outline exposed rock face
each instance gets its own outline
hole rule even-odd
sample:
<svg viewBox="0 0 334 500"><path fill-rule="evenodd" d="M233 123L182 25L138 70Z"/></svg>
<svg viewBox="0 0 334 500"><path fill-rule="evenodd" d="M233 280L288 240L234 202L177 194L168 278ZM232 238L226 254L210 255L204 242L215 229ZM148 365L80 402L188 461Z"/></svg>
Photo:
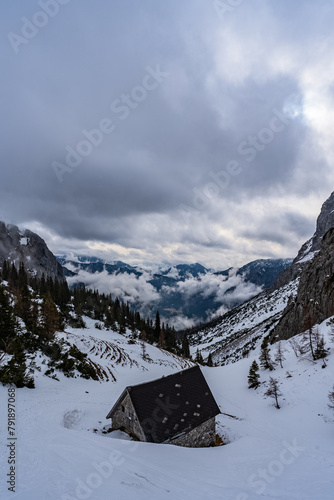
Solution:
<svg viewBox="0 0 334 500"><path fill-rule="evenodd" d="M16 225L8 225L0 221L0 268L4 259L6 259L13 263L18 267L21 261L24 263L26 269L30 272L39 276L43 274L62 281L65 280L62 267L58 262L56 258L48 248L44 240L35 233L28 230L21 231Z"/></svg>
<svg viewBox="0 0 334 500"><path fill-rule="evenodd" d="M309 322L313 325L323 321L334 314L334 226L327 231L322 240L317 239L319 236L313 238L314 245L319 251L312 260L306 262L301 274L297 295L294 301L291 301L284 310L282 318L273 332L272 337L280 339L286 339L291 337L306 330ZM320 223L322 228L326 228L329 220L324 218Z"/></svg>
<svg viewBox="0 0 334 500"><path fill-rule="evenodd" d="M322 206L321 212L317 219L316 230L312 238L305 242L299 251L291 266L280 274L276 279L270 290L275 290L285 285L298 277L313 257L315 252L319 252L322 239L329 229L334 228L334 191L327 200L326 200Z"/></svg>
<svg viewBox="0 0 334 500"><path fill-rule="evenodd" d="M317 220L317 224L316 231L311 241L311 246L310 251L316 251L320 249L321 244L323 236L328 232L328 230L334 227L334 191L329 198L325 201L322 207L321 212Z"/></svg>

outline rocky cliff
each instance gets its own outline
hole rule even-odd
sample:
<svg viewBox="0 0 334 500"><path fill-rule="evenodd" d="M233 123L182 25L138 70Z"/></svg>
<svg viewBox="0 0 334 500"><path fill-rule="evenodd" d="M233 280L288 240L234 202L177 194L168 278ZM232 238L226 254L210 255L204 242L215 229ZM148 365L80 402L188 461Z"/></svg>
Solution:
<svg viewBox="0 0 334 500"><path fill-rule="evenodd" d="M320 249L322 240L328 230L334 227L334 191L323 205L317 220L315 233L309 240L305 242L299 251L297 257L293 260L292 265L278 276L270 289L271 291L276 290L297 278L307 266L309 262Z"/></svg>
<svg viewBox="0 0 334 500"><path fill-rule="evenodd" d="M58 262L56 258L48 248L44 240L35 233L28 230L20 230L16 225L8 225L0 221L0 268L4 259L6 259L13 263L18 267L21 261L24 263L26 269L30 272L39 276L43 274L62 281L64 280L64 276L62 267Z"/></svg>
<svg viewBox="0 0 334 500"><path fill-rule="evenodd" d="M310 323L313 325L321 322L334 314L334 229L333 227L327 231L322 239L315 242L316 248L319 250L314 257L305 264L301 273L297 294L296 298L289 303L283 312L282 318L272 333L272 337L276 339L286 339L291 337L306 330Z"/></svg>

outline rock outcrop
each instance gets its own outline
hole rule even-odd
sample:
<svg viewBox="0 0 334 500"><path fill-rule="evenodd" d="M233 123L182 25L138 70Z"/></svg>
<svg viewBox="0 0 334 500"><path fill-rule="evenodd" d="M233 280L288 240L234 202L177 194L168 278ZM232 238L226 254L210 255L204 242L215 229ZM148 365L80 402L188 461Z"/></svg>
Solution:
<svg viewBox="0 0 334 500"><path fill-rule="evenodd" d="M313 238L314 246L318 251L313 258L305 263L302 270L296 298L289 303L283 312L282 318L272 333L272 338L277 339L286 339L291 337L306 330L309 325L313 325L321 322L334 314L334 226L325 233L321 240ZM326 222L321 228L327 228Z"/></svg>
<svg viewBox="0 0 334 500"><path fill-rule="evenodd" d="M0 221L0 266L1 268L4 258L19 267L20 262L23 262L27 271L40 277L43 273L47 276L63 281L64 277L62 266L58 262L56 258L48 248L44 240L35 233L28 230L20 230L16 225L8 225Z"/></svg>
<svg viewBox="0 0 334 500"><path fill-rule="evenodd" d="M334 191L327 200L323 203L320 215L318 217L316 225L316 230L312 238L305 242L299 251L297 256L293 261L291 266L278 275L274 283L270 289L271 291L279 289L295 279L300 276L303 270L307 266L309 262L320 249L321 243L324 236L328 230L334 227Z"/></svg>

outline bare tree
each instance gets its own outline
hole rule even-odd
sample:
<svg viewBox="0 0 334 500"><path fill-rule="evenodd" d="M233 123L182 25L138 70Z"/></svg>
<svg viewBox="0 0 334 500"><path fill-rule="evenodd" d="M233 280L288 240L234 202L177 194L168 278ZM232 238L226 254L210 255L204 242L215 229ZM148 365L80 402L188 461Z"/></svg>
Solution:
<svg viewBox="0 0 334 500"><path fill-rule="evenodd" d="M264 395L271 397L275 399L275 405L277 409L281 409L278 401L278 397L282 396L282 394L279 388L279 384L278 380L273 378L274 377L270 377L267 390Z"/></svg>
<svg viewBox="0 0 334 500"><path fill-rule="evenodd" d="M286 349L283 347L282 346L281 342L278 342L275 355L275 361L280 364L281 368L283 368L283 361L286 359L284 355L284 352L286 352Z"/></svg>
<svg viewBox="0 0 334 500"><path fill-rule="evenodd" d="M142 338L141 342L142 354L142 359L145 360L147 359L146 344L144 340Z"/></svg>
<svg viewBox="0 0 334 500"><path fill-rule="evenodd" d="M328 396L330 403L327 405L331 408L334 409L334 384L333 387L331 391L329 392Z"/></svg>
<svg viewBox="0 0 334 500"><path fill-rule="evenodd" d="M289 342L293 350L296 357L298 358L302 353L302 348L300 344L297 340L296 338L292 338Z"/></svg>
<svg viewBox="0 0 334 500"><path fill-rule="evenodd" d="M325 358L327 354L327 350L325 346L325 342L324 337L320 332L318 327L313 327L310 319L306 319L305 325L306 324L308 325L308 329L304 333L302 337L302 341L300 345L300 354L310 354L313 361Z"/></svg>
<svg viewBox="0 0 334 500"><path fill-rule="evenodd" d="M332 343L333 341L334 343L334 326L332 323L330 333L329 332L329 337Z"/></svg>

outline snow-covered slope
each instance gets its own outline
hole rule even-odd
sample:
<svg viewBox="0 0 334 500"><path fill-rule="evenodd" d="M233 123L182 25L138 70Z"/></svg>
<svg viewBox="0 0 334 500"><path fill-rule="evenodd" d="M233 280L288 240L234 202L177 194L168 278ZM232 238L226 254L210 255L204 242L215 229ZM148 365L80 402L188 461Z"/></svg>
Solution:
<svg viewBox="0 0 334 500"><path fill-rule="evenodd" d="M252 500L260 498L282 500L332 500L334 488L334 458L333 454L334 414L328 407L327 395L334 382L334 352L329 358L327 368L321 369L321 361L312 364L308 359L296 359L288 342L282 342L282 346L287 348L283 369L279 368L275 372L261 371L261 387L255 391L247 388L248 367L259 351L254 351L251 357L227 366L212 368L201 368L223 413L218 418L217 430L228 445L214 448L194 449L129 441L121 432L103 433L109 422L104 418L126 385L142 382L177 371L184 366L182 361L151 346L146 346L151 362L142 361L140 345L127 344L128 340L114 333L95 330L90 324L88 330L68 331L67 337L92 353L96 362L111 369L117 380L101 381L67 378L59 374L59 381L50 378L37 371L35 389L16 389L16 440L17 462L16 493L8 492L6 482L8 449L2 444L0 463L1 498L23 500L71 500L75 499L160 500ZM272 400L264 397L265 382L272 374L279 380L282 394L280 411L273 407ZM7 388L0 386L0 415L2 443L7 438ZM108 356L110 344L114 353L119 350L123 354L113 360ZM325 333L329 328L323 323L320 330ZM287 378L287 369L292 376Z"/></svg>
<svg viewBox="0 0 334 500"><path fill-rule="evenodd" d="M131 333L127 329L127 335L124 336L112 331L100 330L95 328L96 321L86 317L83 318L88 328L84 329L66 328L66 332L58 333L57 337L62 339L71 344L75 344L81 352L86 353L88 357L88 362L92 364L98 375L100 381L117 381L124 373L128 373L129 368L135 368L139 377L150 369L154 373L156 365L159 374L160 367L163 366L172 371L184 369L193 365L190 361L181 358L165 350L154 347L149 344L145 343L145 353L143 357L142 343L138 340L131 339ZM56 376L61 376L58 372Z"/></svg>
<svg viewBox="0 0 334 500"><path fill-rule="evenodd" d="M279 289L272 292L264 292L240 306L235 308L217 320L195 330L189 337L191 348L191 352L194 354L198 348L201 351L204 358L211 352L214 362L220 364L232 362L248 355L248 352L256 347L258 339L261 339L265 332L267 335L277 323L281 316L281 314L289 300L296 295L298 284L298 278Z"/></svg>

